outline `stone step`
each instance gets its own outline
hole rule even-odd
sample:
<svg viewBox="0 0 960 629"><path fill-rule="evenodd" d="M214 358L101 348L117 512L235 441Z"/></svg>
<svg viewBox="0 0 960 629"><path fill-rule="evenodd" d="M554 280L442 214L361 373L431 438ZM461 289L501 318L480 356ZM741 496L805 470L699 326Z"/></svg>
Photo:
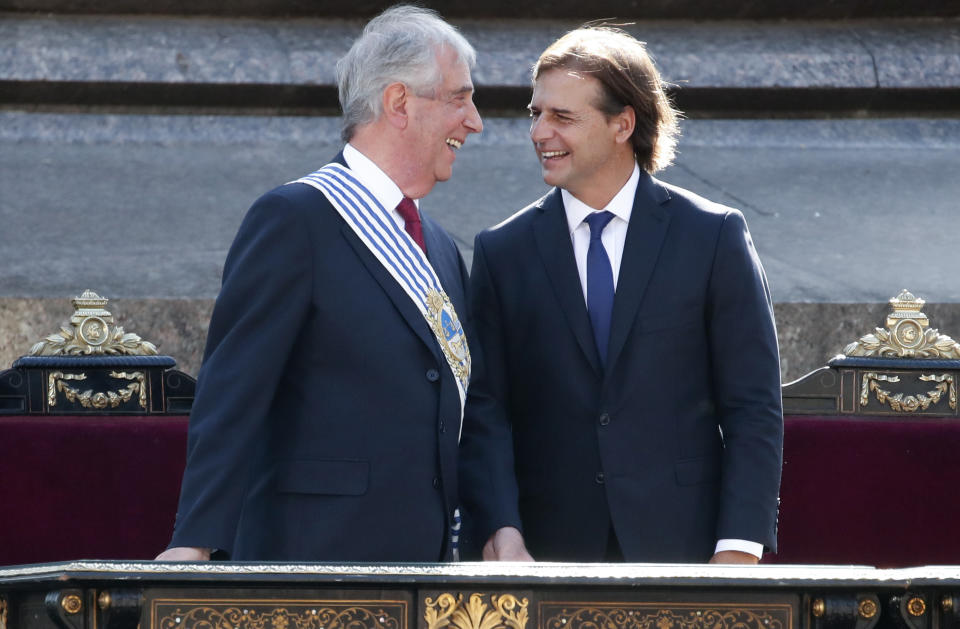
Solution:
<svg viewBox="0 0 960 629"><path fill-rule="evenodd" d="M246 209L263 192L315 170L331 159L340 148L339 119L322 117L119 115L0 112L0 250L4 252L0 297L58 297L90 288L110 298L212 298L217 294L224 257ZM905 287L933 302L959 302L956 199L960 199L960 120L889 119L877 120L684 120L677 161L659 177L744 212L770 280L774 300L784 302L883 302ZM421 207L452 233L469 265L475 233L505 219L546 191L528 137L525 119L486 117L484 133L470 138L458 153L452 180L435 186Z"/></svg>
<svg viewBox="0 0 960 629"><path fill-rule="evenodd" d="M335 114L337 109L334 68L362 27L362 19L263 19L188 17L7 14L0 22L0 106L28 108L123 109L229 113ZM731 117L777 115L863 115L873 113L960 115L960 18L790 22L727 21L723 22L655 21L634 24L626 29L648 43L666 79L674 84L678 105L692 115ZM577 21L464 19L455 21L479 51L475 78L478 104L487 111L521 116L529 95L529 67L544 48Z"/></svg>
<svg viewBox="0 0 960 629"><path fill-rule="evenodd" d="M774 2L734 0L593 0L589 2L574 0L555 0L551 2L519 2L508 0L421 0L419 4L436 9L449 18L477 17L490 18L525 18L548 19L565 18L585 20L607 17L619 20L678 19L720 20L725 19L833 19L911 17L944 17L960 15L960 4L955 0L926 0L922 2L904 2L900 0L778 0ZM230 2L215 0L158 0L148 3L137 0L0 0L0 10L47 13L203 15L236 17L241 16L361 17L368 18L396 2L392 0L355 0L348 2L329 0L234 0Z"/></svg>

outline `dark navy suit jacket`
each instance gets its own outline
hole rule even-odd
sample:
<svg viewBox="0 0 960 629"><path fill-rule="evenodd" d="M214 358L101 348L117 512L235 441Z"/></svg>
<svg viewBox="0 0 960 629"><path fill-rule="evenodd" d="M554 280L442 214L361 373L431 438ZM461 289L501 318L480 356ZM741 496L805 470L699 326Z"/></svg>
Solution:
<svg viewBox="0 0 960 629"><path fill-rule="evenodd" d="M457 504L456 455L461 413L457 385L430 329L413 303L319 191L299 182L269 191L251 207L241 226L226 261L222 288L214 309L190 423L187 462L172 546L214 547L239 560L358 561L437 561L445 557L451 513ZM423 231L430 260L462 320L466 323L465 268L453 240L430 218L423 215Z"/></svg>
<svg viewBox="0 0 960 629"><path fill-rule="evenodd" d="M484 356L484 369L475 372L468 400L461 453L461 484L476 543L481 543L500 525L521 527L531 554L538 560L602 561L612 523L627 561L697 562L709 559L719 538L747 539L775 549L775 527L782 452L782 416L777 342L768 286L741 213L641 174L625 242L615 298L606 368L600 364L577 270L561 196L557 188L512 218L477 236L471 278L474 336Z"/></svg>

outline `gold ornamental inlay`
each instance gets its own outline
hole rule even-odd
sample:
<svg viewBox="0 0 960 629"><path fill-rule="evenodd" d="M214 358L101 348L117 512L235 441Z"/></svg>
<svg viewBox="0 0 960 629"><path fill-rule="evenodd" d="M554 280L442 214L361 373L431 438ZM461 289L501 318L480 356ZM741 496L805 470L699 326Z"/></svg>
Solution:
<svg viewBox="0 0 960 629"><path fill-rule="evenodd" d="M868 619L873 618L878 611L876 602L874 600L867 598L859 600L858 607L858 613L861 618Z"/></svg>
<svg viewBox="0 0 960 629"><path fill-rule="evenodd" d="M0 598L0 629L6 629L7 625L7 603L4 598Z"/></svg>
<svg viewBox="0 0 960 629"><path fill-rule="evenodd" d="M912 597L907 604L907 609L910 614L915 617L922 616L926 611L926 605L924 600L919 597Z"/></svg>
<svg viewBox="0 0 960 629"><path fill-rule="evenodd" d="M108 407L116 408L122 403L127 403L137 393L139 405L144 409L148 409L147 396L146 376L142 371L133 373L110 371L110 378L132 381L128 386L115 391L95 392L91 390L83 391L67 385L65 381L83 381L88 377L84 374L66 374L59 371L55 371L48 374L48 406L52 408L57 405L57 392L61 392L68 401L74 403L79 402L83 408L104 409Z"/></svg>
<svg viewBox="0 0 960 629"><path fill-rule="evenodd" d="M947 394L947 403L950 409L957 410L958 398L955 380L953 374L932 375L919 374L918 379L925 382L936 382L935 388L924 393L909 394L897 393L881 388L880 382L900 383L899 376L868 372L863 374L860 399L861 408L869 403L869 392L875 392L877 401L881 404L888 404L893 411L910 413L919 410L928 410L930 406L938 404L943 396Z"/></svg>
<svg viewBox="0 0 960 629"><path fill-rule="evenodd" d="M960 359L960 344L948 336L940 334L938 330L929 327L929 318L920 310L926 302L905 290L889 301L893 309L886 319L886 328L876 328L874 333L862 336L859 340L848 345L843 351L844 355L853 357L857 356L891 358L938 359Z"/></svg>
<svg viewBox="0 0 960 629"><path fill-rule="evenodd" d="M105 309L108 300L87 289L82 295L71 300L75 310L68 323L63 324L60 330L34 345L29 354L36 356L89 355L157 355L157 348L153 344L143 340L135 334L124 332L123 327L115 326L113 315Z"/></svg>
<svg viewBox="0 0 960 629"><path fill-rule="evenodd" d="M73 615L79 613L82 609L82 601L79 595L72 594L64 597L61 601L61 606L67 614Z"/></svg>
<svg viewBox="0 0 960 629"><path fill-rule="evenodd" d="M941 607L944 612L949 612L953 610L953 597L949 595L944 595L941 600Z"/></svg>
<svg viewBox="0 0 960 629"><path fill-rule="evenodd" d="M734 606L727 608L706 604L702 606L672 606L668 603L658 604L640 604L620 603L600 604L594 603L587 606L570 608L541 604L541 628L546 629L749 629L790 629L790 614L786 608L775 614L771 610Z"/></svg>
<svg viewBox="0 0 960 629"><path fill-rule="evenodd" d="M529 616L528 608L529 602L528 598L519 599L511 594L491 595L489 604L484 601L484 594L472 593L465 603L462 594L441 593L435 600L430 597L425 598L424 618L428 629L442 629L451 626L457 629L525 629Z"/></svg>
<svg viewBox="0 0 960 629"><path fill-rule="evenodd" d="M228 605L171 605L172 601L156 607L159 611L155 627L162 629L193 629L205 627L219 629L406 629L406 604L402 602L373 600L367 601L278 601L259 600L255 601L233 601Z"/></svg>

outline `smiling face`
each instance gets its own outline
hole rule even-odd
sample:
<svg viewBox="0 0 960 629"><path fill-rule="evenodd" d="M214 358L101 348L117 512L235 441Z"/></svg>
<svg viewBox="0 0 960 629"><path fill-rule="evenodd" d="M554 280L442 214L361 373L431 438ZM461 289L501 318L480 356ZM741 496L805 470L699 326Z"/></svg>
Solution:
<svg viewBox="0 0 960 629"><path fill-rule="evenodd" d="M596 79L561 68L544 71L536 80L530 105L531 120L530 135L541 166L543 179L547 184L563 188L591 207L602 208L616 193L632 173L634 158L629 138L633 128L632 111L608 117L596 105L601 102L601 84Z"/></svg>
<svg viewBox="0 0 960 629"><path fill-rule="evenodd" d="M441 79L432 95L413 95L410 101L410 122L407 135L414 170L412 174L418 183L417 187L419 196L423 196L439 181L447 181L451 176L456 154L471 133L479 133L482 129L482 121L472 99L473 89L469 68L451 49L444 47L437 56Z"/></svg>

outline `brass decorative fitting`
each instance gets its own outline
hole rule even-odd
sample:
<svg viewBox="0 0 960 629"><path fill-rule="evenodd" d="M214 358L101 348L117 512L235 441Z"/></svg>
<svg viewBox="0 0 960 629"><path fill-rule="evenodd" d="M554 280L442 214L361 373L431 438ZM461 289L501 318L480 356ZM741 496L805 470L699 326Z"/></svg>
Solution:
<svg viewBox="0 0 960 629"><path fill-rule="evenodd" d="M944 612L949 612L953 610L953 597L949 595L944 595L941 601L941 607Z"/></svg>
<svg viewBox="0 0 960 629"><path fill-rule="evenodd" d="M132 333L125 332L122 327L116 326L112 313L105 309L108 300L87 289L83 294L71 300L75 311L69 322L62 325L59 331L36 343L29 353L35 356L124 355L144 356L157 354L156 346Z"/></svg>
<svg viewBox="0 0 960 629"><path fill-rule="evenodd" d="M926 605L924 600L919 597L912 597L907 604L907 609L910 615L917 617L922 616L926 611Z"/></svg>
<svg viewBox="0 0 960 629"><path fill-rule="evenodd" d="M112 602L110 595L107 591L104 591L99 594L98 599L98 605L101 610L106 610L110 608Z"/></svg>
<svg viewBox="0 0 960 629"><path fill-rule="evenodd" d="M960 344L948 336L940 334L938 330L930 327L929 318L919 309L926 303L905 289L898 296L890 299L892 310L886 320L886 328L876 328L872 334L865 335L855 342L848 345L842 353L847 356L865 356L889 358L919 358L952 359L960 358Z"/></svg>
<svg viewBox="0 0 960 629"><path fill-rule="evenodd" d="M825 613L825 601L821 598L817 598L812 601L811 609L813 616L818 618L822 617Z"/></svg>
<svg viewBox="0 0 960 629"><path fill-rule="evenodd" d="M79 613L82 609L83 605L80 596L73 594L64 597L61 601L61 606L67 614L73 615Z"/></svg>
<svg viewBox="0 0 960 629"><path fill-rule="evenodd" d="M864 598L859 601L858 606L858 613L861 618L866 619L872 618L878 613L877 604L872 599Z"/></svg>

